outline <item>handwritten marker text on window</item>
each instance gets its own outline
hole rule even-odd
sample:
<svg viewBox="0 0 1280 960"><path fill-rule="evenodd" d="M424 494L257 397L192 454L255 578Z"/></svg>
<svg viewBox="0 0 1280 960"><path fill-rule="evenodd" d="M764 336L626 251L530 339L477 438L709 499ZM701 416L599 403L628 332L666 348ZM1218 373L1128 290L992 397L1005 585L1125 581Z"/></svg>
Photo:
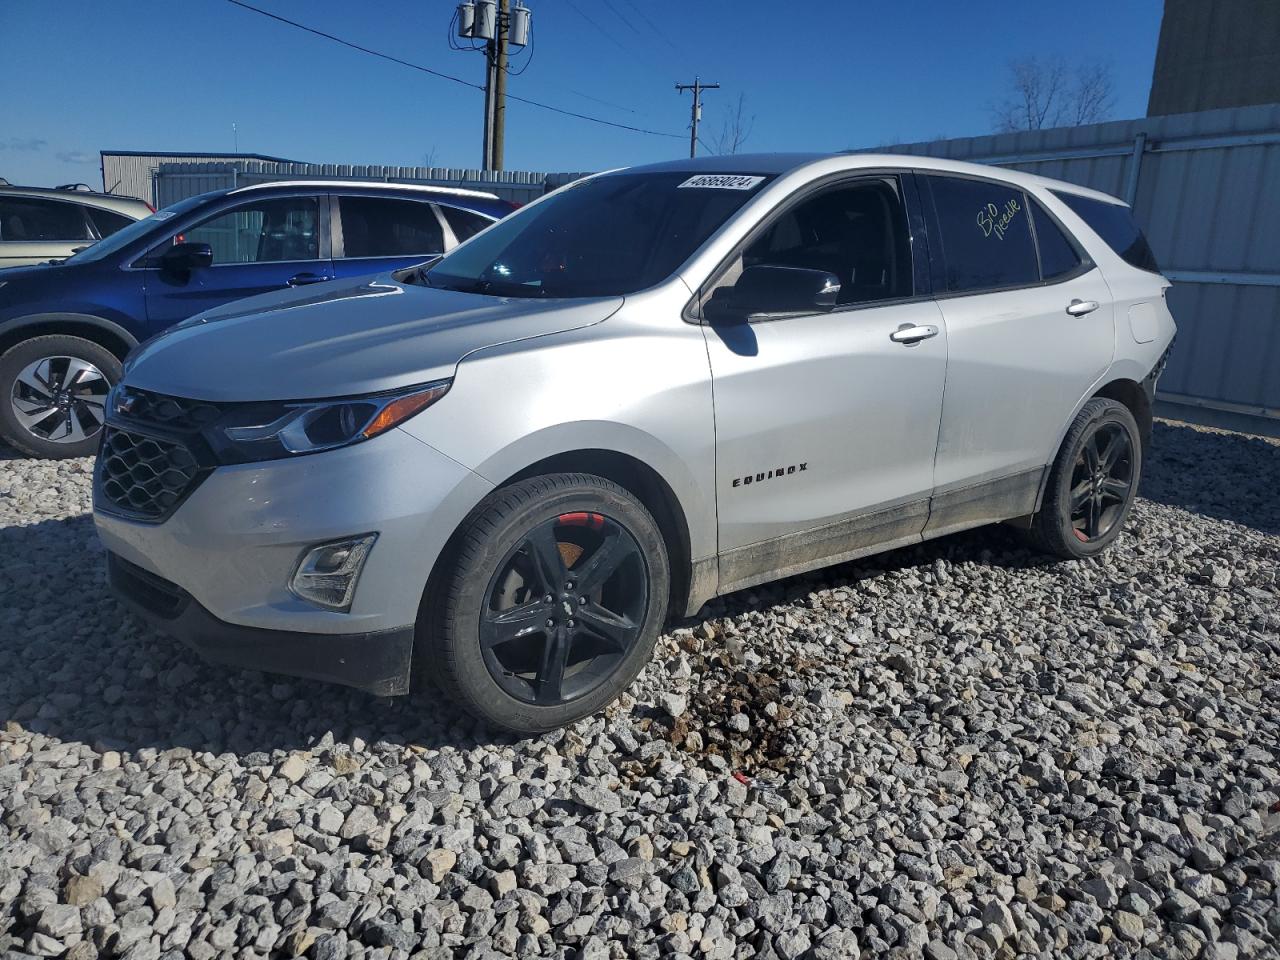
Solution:
<svg viewBox="0 0 1280 960"><path fill-rule="evenodd" d="M1021 207L1016 198L1010 198L1002 208L997 207L995 203L988 203L986 207L980 211L977 217L977 224L985 237L990 237L993 233L1002 240L1012 220Z"/></svg>

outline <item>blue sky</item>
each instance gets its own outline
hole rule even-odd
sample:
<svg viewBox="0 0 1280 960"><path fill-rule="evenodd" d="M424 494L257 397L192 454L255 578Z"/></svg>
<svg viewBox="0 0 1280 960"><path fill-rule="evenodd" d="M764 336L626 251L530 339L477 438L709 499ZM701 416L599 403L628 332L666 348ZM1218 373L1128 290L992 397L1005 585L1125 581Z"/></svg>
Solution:
<svg viewBox="0 0 1280 960"><path fill-rule="evenodd" d="M990 105L1007 89L1006 61L1027 55L1095 58L1110 63L1117 87L1112 119L1144 115L1162 7L1160 0L895 0L842 0L809 6L752 0L525 0L533 10L534 56L525 74L510 79L509 92L614 121L676 134L674 138L637 134L510 103L508 111L506 165L508 169L589 170L685 155L690 95L677 95L672 85L698 74L723 86L707 94L703 137L711 141L740 93L755 121L747 150L828 150L991 132ZM358 53L217 0L119 0L0 0L0 177L36 185L77 180L99 186L98 150L230 151L236 123L240 150L319 162L479 165L482 93ZM450 50L445 36L454 0L391 0L358 4L343 0L250 0L256 5L355 42L481 84L483 57Z"/></svg>

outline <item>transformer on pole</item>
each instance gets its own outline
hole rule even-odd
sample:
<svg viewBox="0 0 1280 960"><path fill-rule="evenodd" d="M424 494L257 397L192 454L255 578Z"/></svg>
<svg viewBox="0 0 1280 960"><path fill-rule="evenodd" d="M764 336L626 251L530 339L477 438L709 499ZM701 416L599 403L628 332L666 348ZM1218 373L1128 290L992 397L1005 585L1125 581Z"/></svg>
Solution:
<svg viewBox="0 0 1280 960"><path fill-rule="evenodd" d="M521 50L529 44L531 37L531 11L519 0L512 7L511 0L466 0L457 6L456 17L458 37L484 43L482 47L456 47L484 52L486 61L485 101L482 168L488 170L501 170L503 166L505 123L505 96L506 78L509 71L509 51L512 46Z"/></svg>

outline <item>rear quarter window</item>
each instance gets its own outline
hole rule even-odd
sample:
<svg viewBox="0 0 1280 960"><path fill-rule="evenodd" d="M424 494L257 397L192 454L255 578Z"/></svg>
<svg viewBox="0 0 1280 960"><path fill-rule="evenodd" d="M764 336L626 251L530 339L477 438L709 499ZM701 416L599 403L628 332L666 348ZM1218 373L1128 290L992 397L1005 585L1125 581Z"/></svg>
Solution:
<svg viewBox="0 0 1280 960"><path fill-rule="evenodd" d="M1110 248L1127 263L1138 269L1154 273L1160 272L1157 262L1145 237L1133 218L1131 209L1126 205L1106 202L1066 192L1053 191L1055 196L1061 200L1107 243Z"/></svg>
<svg viewBox="0 0 1280 960"><path fill-rule="evenodd" d="M115 212L93 207L86 207L86 211L101 237L105 238L134 222L131 218Z"/></svg>

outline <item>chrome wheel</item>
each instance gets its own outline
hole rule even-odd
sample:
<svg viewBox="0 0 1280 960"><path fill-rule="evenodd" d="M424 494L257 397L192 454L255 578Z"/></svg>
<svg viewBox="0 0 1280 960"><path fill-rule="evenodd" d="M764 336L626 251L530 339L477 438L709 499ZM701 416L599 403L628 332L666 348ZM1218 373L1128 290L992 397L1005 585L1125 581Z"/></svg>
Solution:
<svg viewBox="0 0 1280 960"><path fill-rule="evenodd" d="M1075 462L1071 480L1070 498L1071 526L1078 541L1087 542L1106 536L1123 516L1127 505L1133 494L1135 462L1132 439L1123 425L1116 422L1103 422L1085 438Z"/></svg>
<svg viewBox="0 0 1280 960"><path fill-rule="evenodd" d="M490 581L480 618L479 635L485 665L493 679L511 696L523 702L544 705L560 705L585 696L607 681L627 658L640 636L649 599L649 572L636 538L620 522L598 513L568 513L538 525L504 558Z"/></svg>
<svg viewBox="0 0 1280 960"><path fill-rule="evenodd" d="M105 403L111 384L99 368L86 360L68 356L52 356L39 359L22 369L15 380L10 398L11 408L19 425L35 438L52 443L69 444L81 442L96 436L101 430L105 416Z"/></svg>

